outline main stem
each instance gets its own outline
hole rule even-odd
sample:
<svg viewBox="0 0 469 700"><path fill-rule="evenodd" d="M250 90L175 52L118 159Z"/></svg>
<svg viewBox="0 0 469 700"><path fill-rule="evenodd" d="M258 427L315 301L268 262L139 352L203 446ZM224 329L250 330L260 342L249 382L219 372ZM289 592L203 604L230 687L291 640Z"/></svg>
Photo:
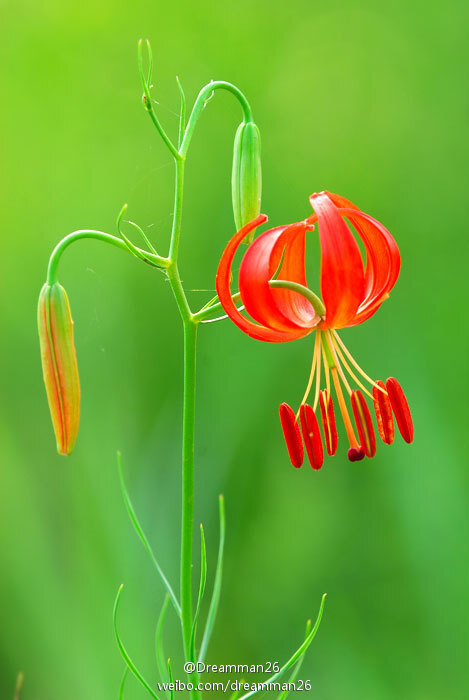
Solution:
<svg viewBox="0 0 469 700"><path fill-rule="evenodd" d="M194 442L195 408L196 366L196 345L198 324L188 319L184 324L184 390L183 423L182 466L182 525L181 548L181 562L180 577L182 622L185 657L189 661L192 626L192 568L194 492Z"/></svg>

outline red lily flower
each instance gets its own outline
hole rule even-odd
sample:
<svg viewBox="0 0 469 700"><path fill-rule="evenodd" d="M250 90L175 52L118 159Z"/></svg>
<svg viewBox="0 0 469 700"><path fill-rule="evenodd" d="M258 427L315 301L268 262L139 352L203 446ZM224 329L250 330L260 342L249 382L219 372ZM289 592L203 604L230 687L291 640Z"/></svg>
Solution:
<svg viewBox="0 0 469 700"><path fill-rule="evenodd" d="M219 298L227 314L241 330L253 338L271 342L285 342L298 339L316 331L312 368L306 391L296 415L285 402L280 409L281 422L292 463L297 467L301 466L304 454L298 424L300 413L303 438L311 464L317 470L322 464L323 454L315 412L319 404L327 454L334 454L337 447L337 436L331 392L331 376L350 445L348 455L351 462L375 455L376 444L372 420L363 392L373 400L379 434L385 443L391 444L394 438L393 414L405 442L413 442L412 420L405 397L396 379L392 378L385 383L371 380L354 360L337 333L337 329L360 324L372 316L388 296L398 277L400 269L400 254L395 240L382 224L339 195L323 192L310 197L314 213L304 221L271 229L261 234L246 251L239 270L239 290L244 309L251 318L244 316L233 301L230 286L232 262L241 242L268 218L261 214L237 232L227 245L219 264L216 283ZM305 264L306 235L314 230L317 223L321 249L320 298L307 287ZM358 435L357 439L342 388L349 394ZM350 223L365 248L366 265L355 237L345 219ZM312 410L306 402L315 377L316 383ZM357 377L350 365L354 367L371 386L369 391ZM321 364L323 360L326 389L321 391ZM350 376L359 389L352 389L345 373Z"/></svg>

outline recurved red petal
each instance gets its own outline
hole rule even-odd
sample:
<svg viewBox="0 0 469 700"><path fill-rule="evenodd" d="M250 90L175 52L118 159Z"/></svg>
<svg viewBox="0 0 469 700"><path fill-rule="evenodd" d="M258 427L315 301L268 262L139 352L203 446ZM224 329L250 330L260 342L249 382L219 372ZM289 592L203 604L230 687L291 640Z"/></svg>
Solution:
<svg viewBox="0 0 469 700"><path fill-rule="evenodd" d="M386 386L389 398L399 431L405 442L412 443L414 434L413 424L408 404L403 391L398 381L393 377L387 379Z"/></svg>
<svg viewBox="0 0 469 700"><path fill-rule="evenodd" d="M376 441L370 412L365 399L360 390L354 390L351 395L351 402L360 441L360 445L366 456L370 458L374 456L376 452Z"/></svg>
<svg viewBox="0 0 469 700"><path fill-rule="evenodd" d="M373 392L374 406L379 435L384 442L389 445L393 443L394 439L394 424L391 403L387 394L380 390L375 386L373 386ZM386 389L384 382L377 380L376 384L384 390Z"/></svg>
<svg viewBox="0 0 469 700"><path fill-rule="evenodd" d="M366 261L364 298L361 302L354 320L348 325L356 325L366 320L375 313L396 282L400 271L400 254L396 241L387 229L377 220L361 211L357 206L342 196L328 192L328 196L340 210L341 215L346 216L352 224L365 245L366 253Z"/></svg>
<svg viewBox="0 0 469 700"><path fill-rule="evenodd" d="M314 470L319 470L323 463L323 448L319 429L319 425L315 414L311 406L307 404L303 404L300 409L300 415L301 429L305 446L311 466Z"/></svg>
<svg viewBox="0 0 469 700"><path fill-rule="evenodd" d="M325 390L320 391L319 400L324 437L326 446L326 450L329 456L333 456L337 452L338 440L334 410L332 398L326 388Z"/></svg>
<svg viewBox="0 0 469 700"><path fill-rule="evenodd" d="M294 413L291 407L286 403L282 403L279 408L279 412L281 424L291 462L294 467L298 468L302 466L304 458L304 450L299 427Z"/></svg>
<svg viewBox="0 0 469 700"><path fill-rule="evenodd" d="M217 294L225 311L235 324L248 335L259 340L274 342L286 342L307 335L311 329L305 328L287 331L279 331L262 325L258 325L248 319L239 312L231 297L230 276L232 263L237 250L243 239L254 229L267 221L266 215L261 215L237 232L229 242L223 254L218 267L216 279Z"/></svg>
<svg viewBox="0 0 469 700"><path fill-rule="evenodd" d="M358 308L364 297L365 283L363 264L359 247L352 233L343 219L339 211L327 193L314 194L309 198L317 216L322 257L321 266L321 295L326 308L325 328L340 328L348 325L356 315Z"/></svg>
<svg viewBox="0 0 469 700"><path fill-rule="evenodd" d="M281 331L304 329L312 330L320 321L310 302L296 292L284 289L272 289L269 284L281 263L278 279L286 279L306 286L305 265L305 236L308 226L304 221L290 225L271 229L263 233L251 244L243 258L239 274L239 287L243 303L249 315L264 326Z"/></svg>

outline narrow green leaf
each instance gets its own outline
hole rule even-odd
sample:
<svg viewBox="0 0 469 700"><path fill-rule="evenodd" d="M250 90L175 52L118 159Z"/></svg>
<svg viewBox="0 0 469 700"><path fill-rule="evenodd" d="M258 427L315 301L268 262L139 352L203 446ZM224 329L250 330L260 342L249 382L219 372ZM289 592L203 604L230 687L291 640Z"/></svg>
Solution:
<svg viewBox="0 0 469 700"><path fill-rule="evenodd" d="M213 591L207 619L199 655L199 661L204 661L207 651L213 629L218 609L221 591L223 572L223 561L225 538L225 512L224 499L221 494L219 497L219 509L220 531L219 547L215 577Z"/></svg>
<svg viewBox="0 0 469 700"><path fill-rule="evenodd" d="M119 603L123 587L123 584L119 587L114 606L113 615L114 629L117 643L122 656L129 669L151 696L155 700L159 700L159 698L139 671L130 657L123 644L119 635L117 625L117 615Z"/></svg>
<svg viewBox="0 0 469 700"><path fill-rule="evenodd" d="M164 652L162 636L165 619L170 599L168 594L166 594L163 603L158 620L156 629L155 640L155 647L156 657L159 674L162 682L167 682L168 679L166 671L165 654Z"/></svg>
<svg viewBox="0 0 469 700"><path fill-rule="evenodd" d="M126 682L129 672L129 667L127 666L126 665L120 686L119 695L119 700L123 700L124 696L124 691Z"/></svg>
<svg viewBox="0 0 469 700"><path fill-rule="evenodd" d="M319 612L314 627L306 638L303 643L287 662L281 667L279 671L268 678L263 684L273 683L294 665L305 653L315 636L320 624L322 617L326 595L325 593L322 597ZM262 685L258 689L253 690L242 696L239 700L246 700L262 690Z"/></svg>
<svg viewBox="0 0 469 700"><path fill-rule="evenodd" d="M121 488L127 511L131 521L138 536L142 542L152 561L171 599L173 605L179 618L181 618L181 608L172 588L162 570L145 535L139 522L132 504L130 500L123 475L122 460L122 455L118 451L118 465Z"/></svg>
<svg viewBox="0 0 469 700"><path fill-rule="evenodd" d="M302 666L305 657L304 653L299 659L294 669L287 682L289 684L294 682L298 676ZM311 630L311 620L308 620L306 626L305 638L306 640ZM277 700L286 700L287 697L290 691L286 690L279 695Z"/></svg>
<svg viewBox="0 0 469 700"><path fill-rule="evenodd" d="M168 657L167 667L168 665L168 671L169 683L173 684L173 677L171 665L171 661ZM174 692L172 689L170 692L170 700L174 700Z"/></svg>
<svg viewBox="0 0 469 700"><path fill-rule="evenodd" d="M158 255L156 250L146 235L141 227L136 223L128 219L127 223L132 226L139 232L148 248L150 249L150 251L156 255Z"/></svg>
<svg viewBox="0 0 469 700"><path fill-rule="evenodd" d="M180 95L181 104L180 109L179 130L178 145L179 149L183 140L185 129L186 100L184 91L181 83L178 76L176 76L176 80L178 87Z"/></svg>
<svg viewBox="0 0 469 700"><path fill-rule="evenodd" d="M203 527L201 523L200 527L201 537L201 562L200 581L198 597L191 634L190 651L190 660L194 662L196 661L196 653L195 649L196 639L197 625L199 617L201 605L205 589L207 568L206 549Z"/></svg>
<svg viewBox="0 0 469 700"><path fill-rule="evenodd" d="M20 672L17 677L16 685L15 690L14 700L21 700L21 695L23 686L24 678L24 673Z"/></svg>

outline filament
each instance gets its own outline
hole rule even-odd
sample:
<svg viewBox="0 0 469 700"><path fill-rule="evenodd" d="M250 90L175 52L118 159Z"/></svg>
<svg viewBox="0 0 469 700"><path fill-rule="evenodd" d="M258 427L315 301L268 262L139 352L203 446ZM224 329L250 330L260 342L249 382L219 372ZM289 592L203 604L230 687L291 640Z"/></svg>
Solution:
<svg viewBox="0 0 469 700"><path fill-rule="evenodd" d="M324 367L326 382L326 386L328 393L329 397L331 394L330 377L330 373L329 366L327 362L326 354L325 353L324 346L321 342L322 355Z"/></svg>
<svg viewBox="0 0 469 700"><path fill-rule="evenodd" d="M338 356L347 371L352 378L359 387L373 400L373 396L370 392L357 377L350 367L343 354L339 346L335 337L331 335L331 339Z"/></svg>
<svg viewBox="0 0 469 700"><path fill-rule="evenodd" d="M310 393L313 382L316 369L317 361L318 363L319 347L320 335L318 332L316 335L313 355L311 371L305 393L301 402L300 407L305 403ZM299 412L299 408L295 418L298 420Z"/></svg>
<svg viewBox="0 0 469 700"><path fill-rule="evenodd" d="M359 446L345 402L336 366L330 369L331 371L333 380L342 416L349 441L351 447L359 448Z"/></svg>
<svg viewBox="0 0 469 700"><path fill-rule="evenodd" d="M358 364L350 353L340 337L336 331L332 329L332 333L340 345L342 349L352 364L358 371L369 383L378 388L378 390L384 393L388 393L383 389L373 380L368 376Z"/></svg>
<svg viewBox="0 0 469 700"><path fill-rule="evenodd" d="M313 409L314 413L315 412L318 404L320 387L321 373L321 349L318 350L317 361L316 385ZM317 340L318 346L322 347L320 336L320 330L317 333Z"/></svg>
<svg viewBox="0 0 469 700"><path fill-rule="evenodd" d="M333 356L336 363L336 367L345 386L350 396L352 391L350 386L346 378L336 353L335 348L332 341L331 334L327 333L326 337L327 337L329 348Z"/></svg>

